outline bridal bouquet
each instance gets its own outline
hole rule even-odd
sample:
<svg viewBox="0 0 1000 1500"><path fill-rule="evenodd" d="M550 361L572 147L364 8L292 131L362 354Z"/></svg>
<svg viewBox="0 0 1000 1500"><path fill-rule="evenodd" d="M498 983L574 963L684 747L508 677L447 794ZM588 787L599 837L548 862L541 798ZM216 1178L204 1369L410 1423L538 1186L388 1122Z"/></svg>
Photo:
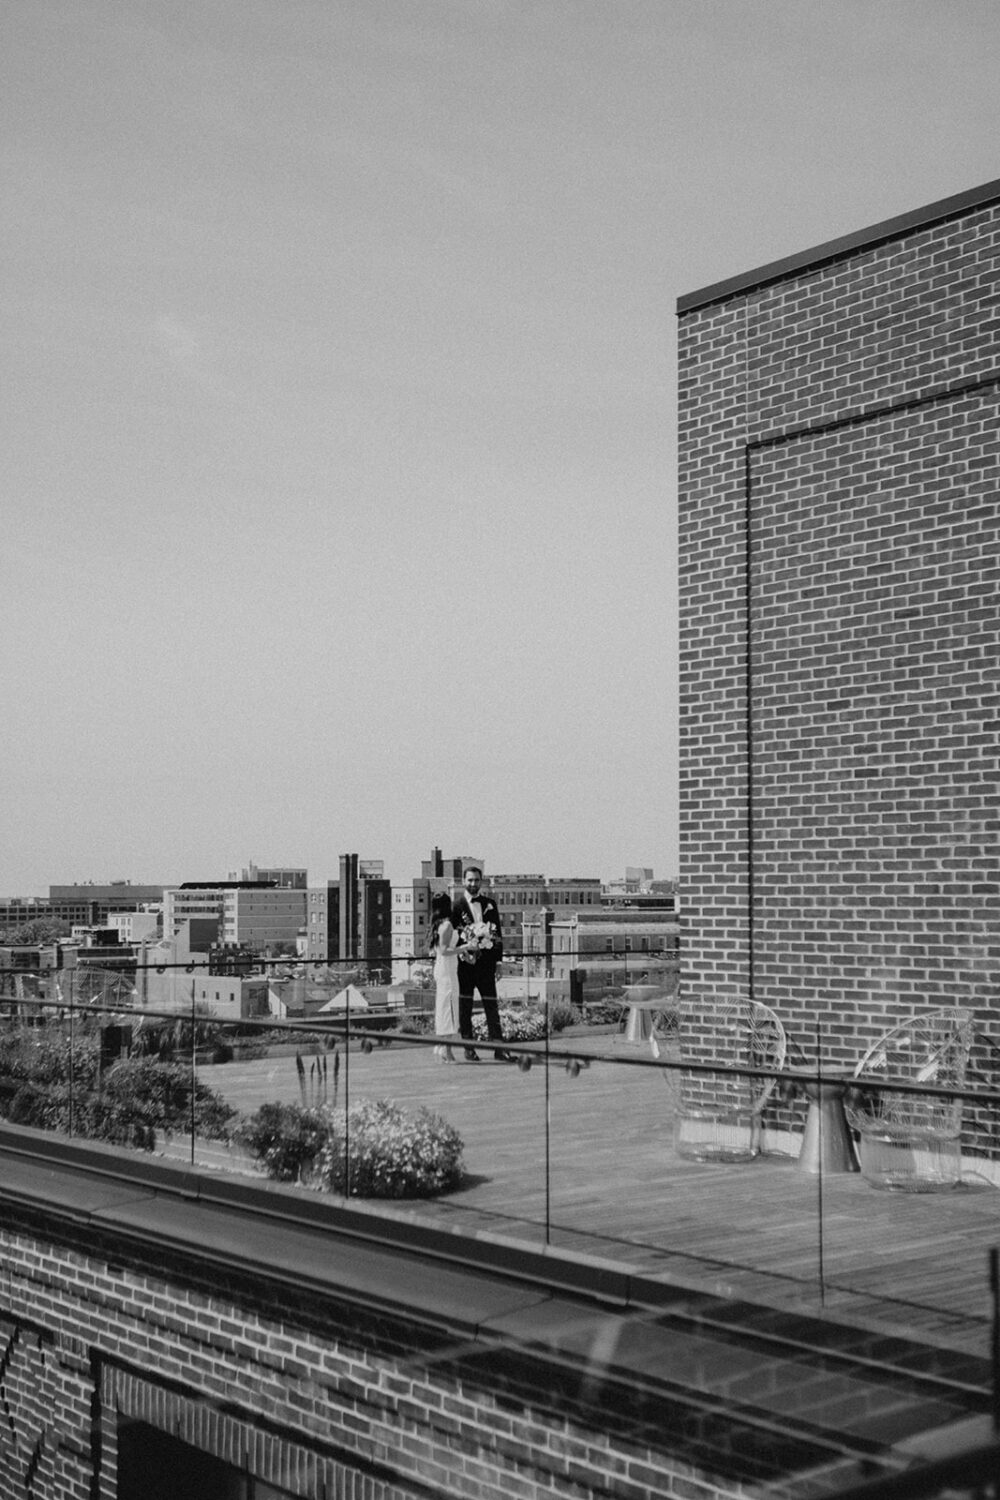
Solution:
<svg viewBox="0 0 1000 1500"><path fill-rule="evenodd" d="M494 941L492 925L485 922L472 922L462 929L463 944L459 952L459 957L468 962L474 962L477 953L491 949Z"/></svg>

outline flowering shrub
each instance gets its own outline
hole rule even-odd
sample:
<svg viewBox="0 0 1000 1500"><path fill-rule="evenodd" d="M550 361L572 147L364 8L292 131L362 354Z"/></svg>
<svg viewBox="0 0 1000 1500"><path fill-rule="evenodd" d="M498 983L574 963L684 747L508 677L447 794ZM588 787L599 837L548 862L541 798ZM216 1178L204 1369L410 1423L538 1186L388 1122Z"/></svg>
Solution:
<svg viewBox="0 0 1000 1500"><path fill-rule="evenodd" d="M423 1107L414 1115L407 1114L392 1100L375 1100L356 1105L348 1113L349 1161L343 1135L330 1133L316 1161L317 1182L329 1191L348 1192L347 1176L350 1172L349 1192L351 1196L385 1198L430 1197L452 1190L460 1184L464 1170L462 1160L463 1143L456 1130L438 1115Z"/></svg>
<svg viewBox="0 0 1000 1500"><path fill-rule="evenodd" d="M349 1165L351 1196L385 1198L428 1197L452 1190L463 1179L462 1141L456 1130L439 1116L422 1107L415 1116L406 1113L394 1101L378 1100L355 1105L348 1113L347 1137L331 1109L276 1103L265 1104L237 1128L233 1137L251 1153L272 1180L301 1183L323 1190L345 1193Z"/></svg>
<svg viewBox="0 0 1000 1500"><path fill-rule="evenodd" d="M532 1006L520 1006L516 1007L502 1006L499 1011L504 1040L510 1042L528 1042L543 1039L546 1033L544 1011ZM473 1035L476 1041L484 1042L488 1040L485 1018L477 1007L473 1017Z"/></svg>
<svg viewBox="0 0 1000 1500"><path fill-rule="evenodd" d="M501 1006L500 1013L505 1040L523 1042L543 1039L545 1035L545 1009L536 1003ZM578 1025L584 1019L578 1009L566 1000L558 1000L549 1005L549 1026L553 1034L571 1025ZM434 1033L434 1015L413 1013L401 1019L396 1029L411 1036ZM473 1032L475 1040L482 1042L488 1041L484 1017L477 1002L473 1017Z"/></svg>

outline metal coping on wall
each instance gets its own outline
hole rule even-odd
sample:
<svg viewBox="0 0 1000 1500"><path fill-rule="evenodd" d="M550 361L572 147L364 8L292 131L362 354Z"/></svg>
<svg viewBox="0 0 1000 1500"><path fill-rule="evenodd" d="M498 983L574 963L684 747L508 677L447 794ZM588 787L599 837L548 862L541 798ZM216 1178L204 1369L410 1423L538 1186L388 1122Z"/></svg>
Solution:
<svg viewBox="0 0 1000 1500"><path fill-rule="evenodd" d="M679 316L845 257L862 250L870 249L916 230L926 228L1000 201L1000 179L923 207L724 280L678 297L676 309Z"/></svg>

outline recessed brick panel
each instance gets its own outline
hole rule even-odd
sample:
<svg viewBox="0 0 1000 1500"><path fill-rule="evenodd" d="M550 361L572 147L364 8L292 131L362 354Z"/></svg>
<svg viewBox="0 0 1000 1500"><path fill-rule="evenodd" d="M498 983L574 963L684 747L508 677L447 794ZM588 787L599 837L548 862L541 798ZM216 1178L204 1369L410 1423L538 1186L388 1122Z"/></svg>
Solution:
<svg viewBox="0 0 1000 1500"><path fill-rule="evenodd" d="M751 452L751 739L756 996L806 1033L816 1015L852 1014L852 1035L828 1043L838 1064L853 1062L859 1040L876 1038L891 1022L933 1004L989 1008L1000 979L997 846L1000 737L1000 507L996 476L1000 391L993 385L978 393Z"/></svg>

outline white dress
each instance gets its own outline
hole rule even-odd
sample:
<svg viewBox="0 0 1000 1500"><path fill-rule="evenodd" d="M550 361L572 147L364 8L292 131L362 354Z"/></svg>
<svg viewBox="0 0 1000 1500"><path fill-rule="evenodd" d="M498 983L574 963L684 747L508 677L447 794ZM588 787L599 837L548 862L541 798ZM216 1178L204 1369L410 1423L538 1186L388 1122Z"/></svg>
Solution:
<svg viewBox="0 0 1000 1500"><path fill-rule="evenodd" d="M456 1035L458 1031L458 936L451 922L446 919L438 929L433 972L436 986L435 1015L435 1031L437 1035L448 1036ZM442 1057L447 1055L448 1049L442 1044L433 1049L435 1055Z"/></svg>

